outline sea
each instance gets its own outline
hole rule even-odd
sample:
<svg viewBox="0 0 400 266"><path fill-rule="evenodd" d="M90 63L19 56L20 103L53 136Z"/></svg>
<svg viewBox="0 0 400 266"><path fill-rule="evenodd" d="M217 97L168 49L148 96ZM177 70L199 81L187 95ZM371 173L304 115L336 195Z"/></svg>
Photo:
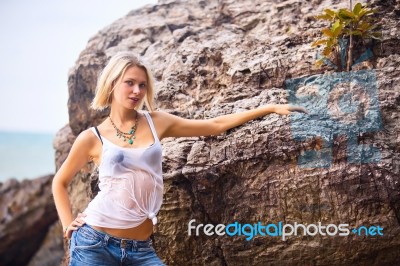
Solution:
<svg viewBox="0 0 400 266"><path fill-rule="evenodd" d="M55 170L55 151L53 147L53 139L56 134L21 132L10 132L0 131L0 182L2 183L8 179L15 178L19 180L28 179L32 179L49 174L54 174Z"/></svg>

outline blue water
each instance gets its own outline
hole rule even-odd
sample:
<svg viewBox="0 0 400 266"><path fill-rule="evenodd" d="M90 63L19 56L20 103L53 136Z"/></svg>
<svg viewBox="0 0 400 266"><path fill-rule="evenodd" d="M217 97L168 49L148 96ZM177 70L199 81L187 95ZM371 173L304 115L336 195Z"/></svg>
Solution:
<svg viewBox="0 0 400 266"><path fill-rule="evenodd" d="M55 172L55 167L54 156L55 152L52 144L54 135L50 134L15 132L8 132L0 131L0 183L10 178L17 178L18 180L27 179L31 179Z"/></svg>

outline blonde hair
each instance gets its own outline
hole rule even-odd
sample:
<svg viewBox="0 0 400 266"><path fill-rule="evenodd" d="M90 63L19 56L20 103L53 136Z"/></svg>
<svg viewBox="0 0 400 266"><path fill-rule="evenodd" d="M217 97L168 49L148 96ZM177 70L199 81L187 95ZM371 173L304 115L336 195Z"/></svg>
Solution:
<svg viewBox="0 0 400 266"><path fill-rule="evenodd" d="M112 99L112 95L115 86L120 78L122 78L128 68L135 66L142 68L146 72L147 80L147 89L145 98L138 105L135 109L138 110L142 109L144 104L149 111L154 111L154 81L153 76L148 66L135 54L126 50L125 52L119 52L112 57L100 74L97 83L95 95L90 107L95 110L102 110L110 106Z"/></svg>

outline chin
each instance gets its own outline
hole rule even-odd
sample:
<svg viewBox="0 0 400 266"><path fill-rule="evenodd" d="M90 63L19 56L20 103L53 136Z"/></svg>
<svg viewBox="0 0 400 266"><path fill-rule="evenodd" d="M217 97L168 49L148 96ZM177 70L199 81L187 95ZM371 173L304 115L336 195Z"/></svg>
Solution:
<svg viewBox="0 0 400 266"><path fill-rule="evenodd" d="M134 105L130 104L126 104L128 105L123 105L124 108L131 110L135 110L139 107L138 106L137 104Z"/></svg>
<svg viewBox="0 0 400 266"><path fill-rule="evenodd" d="M135 103L133 102L128 102L126 106L128 106L129 109L136 109L140 104L140 102Z"/></svg>

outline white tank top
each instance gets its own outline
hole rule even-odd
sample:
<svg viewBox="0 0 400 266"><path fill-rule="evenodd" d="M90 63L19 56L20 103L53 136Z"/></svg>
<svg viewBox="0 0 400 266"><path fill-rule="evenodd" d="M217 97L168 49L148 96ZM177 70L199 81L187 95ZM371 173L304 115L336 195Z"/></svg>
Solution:
<svg viewBox="0 0 400 266"><path fill-rule="evenodd" d="M143 111L151 130L154 139L154 143L148 147L138 148L126 148L118 146L105 138L96 134L96 130L94 127L90 129L99 137L103 144L102 151L101 162L99 166L99 192L96 196L89 204L84 213L86 214L85 221L87 224L101 227L123 229L136 227L143 223L147 218L151 219L154 225L157 223L156 215L161 207L163 198L162 159L162 148L154 127L153 121L147 111Z"/></svg>

